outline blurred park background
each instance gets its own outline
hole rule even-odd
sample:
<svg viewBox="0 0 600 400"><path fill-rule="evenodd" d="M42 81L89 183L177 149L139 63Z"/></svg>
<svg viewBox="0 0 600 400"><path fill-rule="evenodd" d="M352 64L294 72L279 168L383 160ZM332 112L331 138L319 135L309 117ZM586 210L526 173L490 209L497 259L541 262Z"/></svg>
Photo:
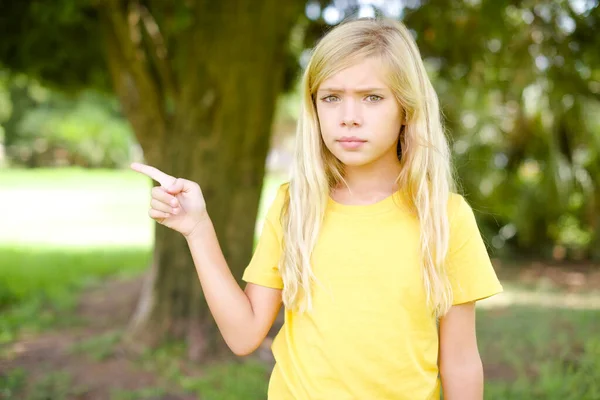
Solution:
<svg viewBox="0 0 600 400"><path fill-rule="evenodd" d="M0 368L0 399L264 399L272 362L268 339L256 354L236 360L224 347L202 297L187 246L180 236L154 225L147 215L151 181L128 170L131 161L145 161L170 173L200 182L227 259L238 279L248 261L266 209L278 185L287 179L298 107L298 77L317 38L345 18L383 16L403 20L414 34L441 102L462 192L473 207L505 292L478 306L479 343L486 374L486 399L600 399L600 20L597 0L211 0L0 0Z"/></svg>

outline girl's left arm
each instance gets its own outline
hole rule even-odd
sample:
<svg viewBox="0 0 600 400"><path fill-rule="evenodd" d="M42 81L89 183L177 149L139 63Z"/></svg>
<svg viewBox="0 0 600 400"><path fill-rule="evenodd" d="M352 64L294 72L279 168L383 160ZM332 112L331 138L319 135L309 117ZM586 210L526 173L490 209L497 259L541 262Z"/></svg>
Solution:
<svg viewBox="0 0 600 400"><path fill-rule="evenodd" d="M483 400L483 368L477 345L475 317L475 302L452 306L448 313L440 321L440 342L439 365L443 391L445 400Z"/></svg>

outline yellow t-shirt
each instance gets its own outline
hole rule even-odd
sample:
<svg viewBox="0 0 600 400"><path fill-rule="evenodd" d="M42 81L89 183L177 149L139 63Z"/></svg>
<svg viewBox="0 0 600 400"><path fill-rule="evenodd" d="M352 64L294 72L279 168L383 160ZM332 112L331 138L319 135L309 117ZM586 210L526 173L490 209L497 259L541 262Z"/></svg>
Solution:
<svg viewBox="0 0 600 400"><path fill-rule="evenodd" d="M421 257L419 253L419 225L406 206L406 199L399 191L381 201L370 205L343 205L330 198L321 232L313 254L312 265L318 283L313 289L313 312L302 314L286 310L284 324L274 340L272 348L276 363L270 379L268 400L342 400L349 399L372 400L421 400L440 399L440 385L438 377L438 333L435 319L428 310L421 275ZM483 242L471 208L460 195L452 194L448 206L451 236L447 267L454 292L454 305L485 298L502 291ZM243 276L244 281L268 287L283 289L283 284L278 269L282 231L279 216L288 184L280 188L268 213L255 253Z"/></svg>

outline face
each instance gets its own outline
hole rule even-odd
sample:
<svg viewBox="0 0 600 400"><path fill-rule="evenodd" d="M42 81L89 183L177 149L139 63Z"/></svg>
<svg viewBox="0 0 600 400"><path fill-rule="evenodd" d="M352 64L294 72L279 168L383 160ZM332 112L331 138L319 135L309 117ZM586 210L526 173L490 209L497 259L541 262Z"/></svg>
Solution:
<svg viewBox="0 0 600 400"><path fill-rule="evenodd" d="M384 82L382 69L378 60L373 58L368 58L352 66L335 74L321 84L316 95L316 103L322 137L327 148L346 166L359 167L374 163L398 163L396 151L402 120L402 112L392 92Z"/></svg>

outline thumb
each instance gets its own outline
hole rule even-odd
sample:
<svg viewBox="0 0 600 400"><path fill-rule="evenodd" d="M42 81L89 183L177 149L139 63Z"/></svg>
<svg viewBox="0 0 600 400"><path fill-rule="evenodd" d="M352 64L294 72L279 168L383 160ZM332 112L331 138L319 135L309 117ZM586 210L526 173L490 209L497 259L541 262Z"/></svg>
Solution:
<svg viewBox="0 0 600 400"><path fill-rule="evenodd" d="M184 187L184 180L180 178L177 178L173 184L167 188L167 191L171 194L177 194L183 191Z"/></svg>

